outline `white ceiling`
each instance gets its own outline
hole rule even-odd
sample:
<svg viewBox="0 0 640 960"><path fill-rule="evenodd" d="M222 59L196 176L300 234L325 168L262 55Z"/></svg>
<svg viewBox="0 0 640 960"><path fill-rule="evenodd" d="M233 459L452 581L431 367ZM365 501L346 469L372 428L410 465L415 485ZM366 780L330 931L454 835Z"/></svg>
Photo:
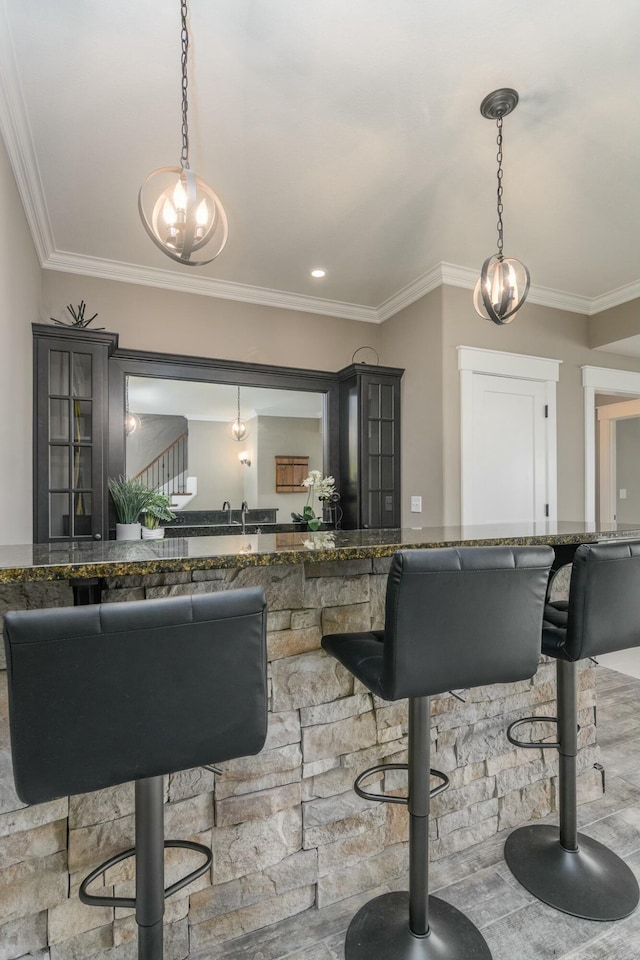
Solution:
<svg viewBox="0 0 640 960"><path fill-rule="evenodd" d="M640 3L636 0L535 0L453 0L441 5L418 0L302 0L191 0L190 117L192 168L219 193L230 219L230 240L220 258L198 270L174 264L152 245L138 220L136 192L154 167L178 163L180 147L180 0L0 0L0 124L43 267L378 322L444 281L471 288L483 260L495 250L495 125L480 116L479 101L494 88L511 85L520 92L520 105L505 121L505 253L525 260L532 275L531 300L590 314L640 295ZM329 271L324 281L312 280L308 271L319 265Z"/></svg>
<svg viewBox="0 0 640 960"><path fill-rule="evenodd" d="M237 386L215 383L128 376L128 403L131 412L141 414L179 415L191 420L225 421L230 423L237 415ZM294 418L322 418L324 395L316 393L272 389L247 386L240 389L241 419L249 420L256 416L268 416Z"/></svg>

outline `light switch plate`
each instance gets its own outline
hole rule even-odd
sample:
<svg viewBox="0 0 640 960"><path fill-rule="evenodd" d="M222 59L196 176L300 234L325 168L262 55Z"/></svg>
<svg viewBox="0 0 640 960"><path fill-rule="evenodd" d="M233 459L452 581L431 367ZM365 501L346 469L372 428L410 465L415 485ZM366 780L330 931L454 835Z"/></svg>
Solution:
<svg viewBox="0 0 640 960"><path fill-rule="evenodd" d="M627 490L624 488L620 488L619 493L619 497L621 500L627 498Z"/></svg>
<svg viewBox="0 0 640 960"><path fill-rule="evenodd" d="M410 501L410 511L418 513L422 511L422 496L411 496Z"/></svg>

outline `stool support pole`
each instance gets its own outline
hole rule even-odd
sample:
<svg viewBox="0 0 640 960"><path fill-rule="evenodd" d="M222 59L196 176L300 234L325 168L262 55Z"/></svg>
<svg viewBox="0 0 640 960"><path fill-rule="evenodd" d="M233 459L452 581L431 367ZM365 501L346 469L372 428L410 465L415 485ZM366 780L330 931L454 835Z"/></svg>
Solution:
<svg viewBox="0 0 640 960"><path fill-rule="evenodd" d="M409 775L408 798L409 826L409 926L413 936L422 937L429 935L429 823L430 801L430 697L409 699L409 720L408 769Z"/></svg>
<svg viewBox="0 0 640 960"><path fill-rule="evenodd" d="M164 837L163 776L158 776L135 781L136 874L136 921L138 925L138 960L163 960L164 872Z"/></svg>
<svg viewBox="0 0 640 960"><path fill-rule="evenodd" d="M573 852L578 851L576 775L577 737L577 696L576 663L558 659L556 668L557 674L557 697L559 760L559 813L560 845L567 851Z"/></svg>

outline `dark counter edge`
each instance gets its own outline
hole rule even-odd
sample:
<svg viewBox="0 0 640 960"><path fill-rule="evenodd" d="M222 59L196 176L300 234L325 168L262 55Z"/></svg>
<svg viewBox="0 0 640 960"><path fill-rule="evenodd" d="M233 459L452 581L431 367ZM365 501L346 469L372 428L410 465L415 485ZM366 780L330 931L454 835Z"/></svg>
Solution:
<svg viewBox="0 0 640 960"><path fill-rule="evenodd" d="M93 562L37 564L0 568L0 583L25 583L65 581L101 577L116 577L213 569L223 569L294 564L309 562L388 558L400 549L431 549L443 547L486 546L496 545L519 546L546 544L552 546L571 545L617 539L640 539L640 528L618 532L585 532L531 535L508 537L465 537L440 540L413 540L404 543L401 538L392 543L378 544L345 545L325 548L284 548L266 552L245 552L206 556L129 559Z"/></svg>

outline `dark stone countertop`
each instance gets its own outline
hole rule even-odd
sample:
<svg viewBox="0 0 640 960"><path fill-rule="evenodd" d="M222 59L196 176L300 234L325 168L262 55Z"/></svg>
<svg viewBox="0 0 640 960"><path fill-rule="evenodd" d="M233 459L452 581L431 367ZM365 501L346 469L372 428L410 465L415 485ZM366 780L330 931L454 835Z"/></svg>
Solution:
<svg viewBox="0 0 640 960"><path fill-rule="evenodd" d="M537 524L491 525L472 527L430 527L411 529L382 529L246 535L184 538L178 537L154 541L96 541L50 544L0 546L0 582L40 582L205 569L300 563L306 560L338 560L388 557L401 548L432 548L445 546L549 544L556 547L613 538L640 538L640 526L616 524L616 529L596 530L593 525L568 521L549 521Z"/></svg>

